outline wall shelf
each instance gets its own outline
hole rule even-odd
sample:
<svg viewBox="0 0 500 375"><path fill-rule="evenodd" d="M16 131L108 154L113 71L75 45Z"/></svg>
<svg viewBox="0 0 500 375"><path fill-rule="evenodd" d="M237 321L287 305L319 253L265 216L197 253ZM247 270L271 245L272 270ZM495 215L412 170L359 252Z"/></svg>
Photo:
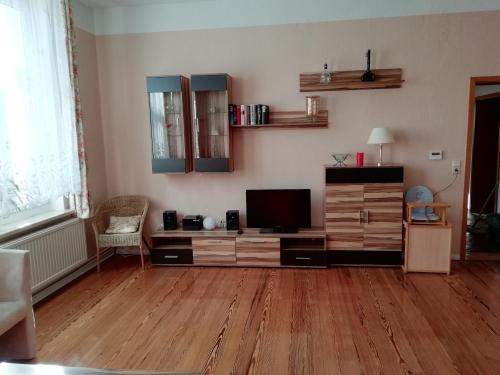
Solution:
<svg viewBox="0 0 500 375"><path fill-rule="evenodd" d="M270 112L270 121L268 124L248 125L233 125L230 127L237 129L267 128L328 128L328 110L321 110L318 115L313 120L306 117L306 111L290 111Z"/></svg>
<svg viewBox="0 0 500 375"><path fill-rule="evenodd" d="M372 70L376 76L376 80L372 82L362 82L361 77L365 70L343 71L335 71L331 73L332 79L330 83L326 84L320 83L320 73L301 73L299 83L301 92L326 91L351 90L374 89L381 89L400 88L404 81L402 78L402 69L398 68L394 69L376 69Z"/></svg>

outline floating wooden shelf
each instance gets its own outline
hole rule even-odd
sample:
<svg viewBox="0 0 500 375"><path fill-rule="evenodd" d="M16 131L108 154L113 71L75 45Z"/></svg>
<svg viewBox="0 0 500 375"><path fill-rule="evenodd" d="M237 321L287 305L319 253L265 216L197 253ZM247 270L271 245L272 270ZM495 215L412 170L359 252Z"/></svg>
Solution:
<svg viewBox="0 0 500 375"><path fill-rule="evenodd" d="M350 90L373 89L379 89L400 88L404 80L402 80L402 69L398 68L396 69L377 69L373 70L376 77L376 80L372 82L362 82L361 77L364 72L363 70L347 71L337 71L331 73L331 82L327 84L320 83L320 73L300 73L300 92L325 91Z"/></svg>
<svg viewBox="0 0 500 375"><path fill-rule="evenodd" d="M306 111L292 111L270 112L270 120L269 124L247 125L231 125L232 128L246 129L257 128L309 128L313 127L318 128L324 128L328 127L328 110L321 110L318 115L314 119L306 118Z"/></svg>

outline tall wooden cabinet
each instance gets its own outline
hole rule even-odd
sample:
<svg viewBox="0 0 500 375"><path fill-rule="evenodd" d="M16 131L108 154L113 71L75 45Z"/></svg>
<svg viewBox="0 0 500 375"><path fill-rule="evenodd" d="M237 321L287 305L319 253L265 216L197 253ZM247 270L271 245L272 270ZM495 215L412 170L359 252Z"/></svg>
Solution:
<svg viewBox="0 0 500 375"><path fill-rule="evenodd" d="M403 167L393 166L369 167L326 167L325 178L326 182L325 195L325 227L327 238L328 263L333 264L363 264L386 265L400 265L402 260L403 196Z"/></svg>

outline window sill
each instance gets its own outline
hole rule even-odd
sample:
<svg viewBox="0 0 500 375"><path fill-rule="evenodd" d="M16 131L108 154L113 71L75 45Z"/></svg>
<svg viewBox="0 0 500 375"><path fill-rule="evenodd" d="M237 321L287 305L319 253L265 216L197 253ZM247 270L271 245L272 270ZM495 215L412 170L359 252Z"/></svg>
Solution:
<svg viewBox="0 0 500 375"><path fill-rule="evenodd" d="M54 210L32 216L28 218L4 225L0 229L0 242L3 242L30 232L37 228L45 227L53 223L59 222L66 218L74 216L74 210Z"/></svg>

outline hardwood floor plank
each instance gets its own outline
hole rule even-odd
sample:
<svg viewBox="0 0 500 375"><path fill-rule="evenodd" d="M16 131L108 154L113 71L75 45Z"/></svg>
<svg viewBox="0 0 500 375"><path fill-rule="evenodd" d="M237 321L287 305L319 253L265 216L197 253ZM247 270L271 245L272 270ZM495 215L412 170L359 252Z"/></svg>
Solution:
<svg viewBox="0 0 500 375"><path fill-rule="evenodd" d="M333 332L334 345L332 352L335 356L335 364L331 371L340 374L359 374L363 373L361 362L354 338L350 323L351 318L346 301L346 289L343 287L344 279L349 276L349 272L347 268L339 268L329 278L327 285L328 300L332 315L331 320L331 330L326 332Z"/></svg>
<svg viewBox="0 0 500 375"><path fill-rule="evenodd" d="M39 346L36 362L92 367L173 371L200 371L206 374L326 374L330 375L373 374L440 374L487 375L500 373L500 262L453 263L452 275L404 274L397 268L335 268L319 270L308 269L187 267L150 268L142 273L135 258L115 258L105 263L101 273L89 273L35 308Z"/></svg>
<svg viewBox="0 0 500 375"><path fill-rule="evenodd" d="M398 339L401 343L399 347L404 347L405 359L411 371L424 374L457 374L453 362L445 348L440 341L435 338L434 331L424 315L418 302L408 276L400 273L398 269L388 273L380 269L379 278L380 284L374 284L374 292L383 302L386 309L387 318L391 325L393 332L398 332ZM414 363L413 356L418 362Z"/></svg>
<svg viewBox="0 0 500 375"><path fill-rule="evenodd" d="M388 286L382 276L383 273L387 273L386 270L374 269L365 269L362 273L367 292L371 298L375 312L378 316L380 325L383 331L379 333L382 337L385 332L386 346L392 349L392 358L394 369L403 374L422 374L423 371L403 329L400 324L400 316L396 315L391 307L400 302L387 294L386 290Z"/></svg>
<svg viewBox="0 0 500 375"><path fill-rule="evenodd" d="M108 262L104 262L102 265L104 272L98 273L93 270L86 274L84 278L78 279L70 284L72 294L58 292L50 298L50 304L43 301L36 305L37 317L40 319L45 320L50 323L43 326L37 325L37 343L40 350L47 342L58 334L66 329L70 323L79 318L83 312L87 311L98 303L108 295L108 288L115 288L130 277L130 257L114 267L110 267ZM69 308L61 309L60 305L67 306Z"/></svg>
<svg viewBox="0 0 500 375"><path fill-rule="evenodd" d="M251 344L252 348L252 357L249 368L244 373L253 374L261 374L266 373L279 375L289 373L290 350L292 341L291 322L294 288L292 288L294 281L294 270L290 269L275 270L278 277L275 289L274 299L270 292L265 293L264 302L259 317L259 323L255 343Z"/></svg>
<svg viewBox="0 0 500 375"><path fill-rule="evenodd" d="M500 353L498 336L493 335L488 326L481 321L475 319L474 313L454 292L445 281L443 276L431 275L412 275L411 281L420 296L418 303L437 337L444 345L455 365L462 370L461 373L468 374L497 374L500 367L498 360ZM436 311L441 311L441 314L436 314Z"/></svg>

